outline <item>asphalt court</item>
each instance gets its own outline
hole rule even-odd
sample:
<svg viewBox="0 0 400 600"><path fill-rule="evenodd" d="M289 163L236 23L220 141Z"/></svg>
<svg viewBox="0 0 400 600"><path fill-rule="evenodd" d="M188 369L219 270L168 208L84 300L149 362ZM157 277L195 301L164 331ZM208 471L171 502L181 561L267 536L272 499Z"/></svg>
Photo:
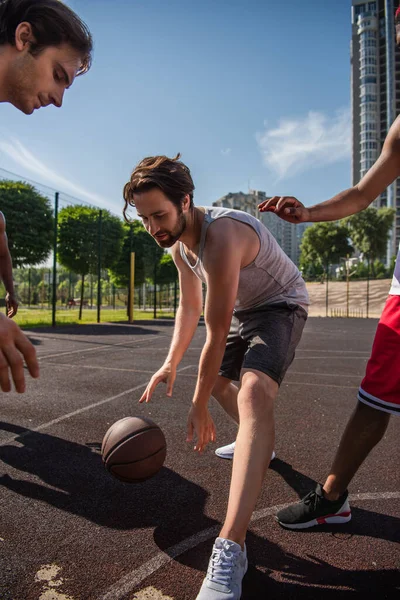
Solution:
<svg viewBox="0 0 400 600"><path fill-rule="evenodd" d="M212 447L199 457L185 441L186 418L196 381L197 366L206 330L201 324L181 364L172 399L166 398L164 386L160 385L149 405L137 403L152 373L161 365L167 352L173 329L171 321L43 329L29 332L41 364L41 379L28 382L26 394L1 394L0 401L0 596L1 600L194 600L203 578L213 540L223 519L229 487L231 463L217 458ZM309 318L295 361L281 387L276 407L276 460L271 464L254 513L247 540L250 567L244 581L242 599L287 598L343 598L362 597L399 598L400 532L400 420L393 417L383 441L372 453L355 478L350 489L353 518L348 525L294 533L281 529L273 519L277 508L296 500L325 478L345 424L354 406L357 389L366 366L377 320ZM158 423L166 434L168 451L164 469L150 481L132 486L113 480L102 467L99 448L104 433L113 422L127 415L148 415ZM209 405L216 424L218 446L233 441L236 429L213 400Z"/></svg>

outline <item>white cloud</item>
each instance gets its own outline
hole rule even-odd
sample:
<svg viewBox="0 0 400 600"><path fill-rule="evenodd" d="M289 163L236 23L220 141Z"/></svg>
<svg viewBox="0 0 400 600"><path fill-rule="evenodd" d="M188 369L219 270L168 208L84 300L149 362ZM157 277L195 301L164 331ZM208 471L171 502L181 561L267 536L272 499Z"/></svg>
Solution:
<svg viewBox="0 0 400 600"><path fill-rule="evenodd" d="M231 148L221 149L221 154L225 156L229 155L231 152Z"/></svg>
<svg viewBox="0 0 400 600"><path fill-rule="evenodd" d="M39 178L41 183L53 186L61 192L67 193L89 201L97 205L101 205L105 207L110 206L110 202L74 183L68 179L57 173L31 153L18 139L10 137L8 141L0 140L0 152L4 153L16 163L25 169L33 173Z"/></svg>
<svg viewBox="0 0 400 600"><path fill-rule="evenodd" d="M266 128L255 135L265 165L278 176L278 180L295 175L308 170L337 162L351 157L351 115L349 109L340 109L331 118L322 112L310 111L305 117L296 119L282 119L274 130Z"/></svg>

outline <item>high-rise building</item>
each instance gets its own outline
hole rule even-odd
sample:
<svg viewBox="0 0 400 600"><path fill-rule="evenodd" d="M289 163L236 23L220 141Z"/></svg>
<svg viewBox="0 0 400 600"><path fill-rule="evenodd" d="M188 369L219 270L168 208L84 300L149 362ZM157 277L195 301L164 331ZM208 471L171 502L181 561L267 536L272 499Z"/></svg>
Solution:
<svg viewBox="0 0 400 600"><path fill-rule="evenodd" d="M281 247L293 262L298 265L301 239L304 232L304 227L287 222L279 218L271 212L259 213L257 206L262 202L267 199L265 192L257 190L249 190L248 193L239 192L233 193L229 193L213 203L213 206L219 206L244 211L258 218L270 231Z"/></svg>
<svg viewBox="0 0 400 600"><path fill-rule="evenodd" d="M400 111L400 52L395 43L394 15L398 4L393 0L352 0L351 82L352 114L353 118L352 153L352 180L354 186L374 163L379 155L388 130L388 88L391 101L389 108L389 120L395 118ZM400 184L397 180L391 188L383 193L374 203L377 208L388 205L388 195L391 194L391 205L397 210L391 252L394 256L400 240ZM388 6L389 12L385 14Z"/></svg>

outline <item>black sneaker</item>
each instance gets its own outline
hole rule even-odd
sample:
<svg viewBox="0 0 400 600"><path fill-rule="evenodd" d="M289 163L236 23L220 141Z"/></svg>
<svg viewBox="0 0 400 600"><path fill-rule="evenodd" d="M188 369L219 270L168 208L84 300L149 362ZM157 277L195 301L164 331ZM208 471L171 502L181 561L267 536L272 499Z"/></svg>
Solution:
<svg viewBox="0 0 400 600"><path fill-rule="evenodd" d="M348 494L347 490L337 501L330 501L325 498L323 492L322 487L319 483L315 490L311 492L300 501L278 512L276 518L279 524L285 528L294 529L304 529L319 525L328 524L338 524L345 523L351 520L351 510L348 501Z"/></svg>

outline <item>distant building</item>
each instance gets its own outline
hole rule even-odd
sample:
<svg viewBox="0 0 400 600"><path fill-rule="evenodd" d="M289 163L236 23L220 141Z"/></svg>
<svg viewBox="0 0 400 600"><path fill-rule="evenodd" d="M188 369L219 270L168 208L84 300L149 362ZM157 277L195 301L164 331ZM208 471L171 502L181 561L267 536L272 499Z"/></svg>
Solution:
<svg viewBox="0 0 400 600"><path fill-rule="evenodd" d="M254 216L262 222L269 230L283 250L296 265L299 265L300 249L300 244L304 231L308 224L302 224L296 225L282 220L270 212L264 213L259 213L258 206L261 202L268 199L265 192L257 190L249 190L248 193L239 192L233 193L229 193L213 203L213 206L217 206L239 210L246 212Z"/></svg>
<svg viewBox="0 0 400 600"><path fill-rule="evenodd" d="M393 116L389 114L391 121L400 113L400 51L395 44L394 14L398 4L392 0L352 0L351 84L352 124L352 181L354 186L372 166L378 157L388 131L388 90L391 101L390 105ZM400 187L398 179L393 188L393 206L396 210L396 219L393 243L394 254L400 240ZM387 205L388 194L386 190L374 203L377 208ZM392 66L388 69L387 52L388 47L390 53L388 59ZM390 10L386 15L386 8Z"/></svg>

